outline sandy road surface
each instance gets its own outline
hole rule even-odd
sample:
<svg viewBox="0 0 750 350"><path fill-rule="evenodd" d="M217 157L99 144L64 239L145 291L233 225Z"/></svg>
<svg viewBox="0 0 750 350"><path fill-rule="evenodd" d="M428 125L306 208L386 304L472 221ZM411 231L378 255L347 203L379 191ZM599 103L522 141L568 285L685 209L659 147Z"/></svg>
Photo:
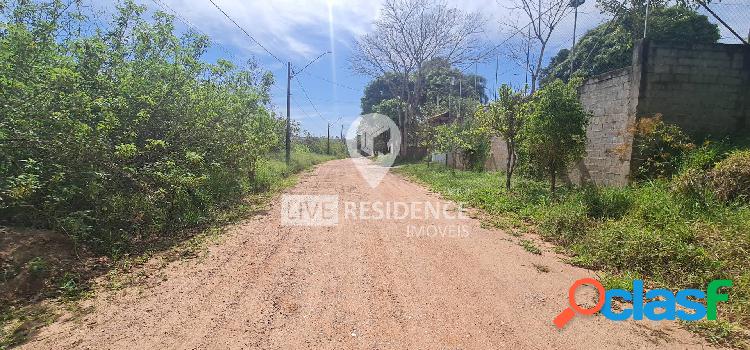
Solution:
<svg viewBox="0 0 750 350"><path fill-rule="evenodd" d="M699 339L671 323L632 322L615 323L598 316L574 319L562 332L553 327L552 318L565 307L568 286L576 279L593 276L592 272L566 265L554 254L533 255L519 246L511 236L499 231L481 228L478 220L445 218L429 221L414 219L384 221L341 218L337 227L293 227L280 225L280 206L277 202L269 212L234 227L223 242L211 248L207 258L175 262L163 269L163 276L147 287L132 287L113 295L102 294L88 302L95 310L79 319L59 321L45 328L22 348L35 349L239 349L478 349L705 348ZM306 174L290 194L336 194L340 201L420 202L443 203L440 197L391 173L375 190L368 187L348 159L329 162ZM415 237L418 228L444 228L443 234ZM540 272L534 265L549 267L549 272Z"/></svg>

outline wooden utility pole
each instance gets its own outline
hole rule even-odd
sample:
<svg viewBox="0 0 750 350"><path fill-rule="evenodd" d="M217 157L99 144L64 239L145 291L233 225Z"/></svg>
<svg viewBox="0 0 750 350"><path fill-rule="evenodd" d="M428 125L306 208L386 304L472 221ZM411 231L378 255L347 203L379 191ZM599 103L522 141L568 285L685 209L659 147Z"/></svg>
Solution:
<svg viewBox="0 0 750 350"><path fill-rule="evenodd" d="M291 87L290 89L292 75L291 68L291 64L292 63L288 62L287 88L287 115L286 126L285 149L285 156L286 164L288 165L290 164L291 148L291 126L290 109L291 91Z"/></svg>
<svg viewBox="0 0 750 350"><path fill-rule="evenodd" d="M331 124L329 123L327 123L327 154L330 155L330 130Z"/></svg>

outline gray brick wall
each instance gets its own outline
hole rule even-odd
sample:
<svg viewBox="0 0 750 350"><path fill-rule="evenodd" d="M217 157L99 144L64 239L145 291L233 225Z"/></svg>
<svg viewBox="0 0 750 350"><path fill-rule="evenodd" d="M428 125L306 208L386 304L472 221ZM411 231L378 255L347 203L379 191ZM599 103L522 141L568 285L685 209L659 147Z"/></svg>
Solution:
<svg viewBox="0 0 750 350"><path fill-rule="evenodd" d="M750 48L746 45L706 44L681 44L658 42L646 42L641 44L644 55L640 61L644 72L637 112L639 116L652 116L656 114L662 114L665 121L676 124L693 136L699 138L710 136L715 137L748 132L748 121L750 113Z"/></svg>
<svg viewBox="0 0 750 350"><path fill-rule="evenodd" d="M507 145L503 138L497 137L493 137L491 141L490 149L490 153L487 158L485 162L485 170L490 171L506 171L507 165Z"/></svg>
<svg viewBox="0 0 750 350"><path fill-rule="evenodd" d="M682 44L646 41L638 44L634 50L632 67L605 73L587 80L580 90L580 98L584 106L593 116L587 131L587 154L584 159L571 169L567 180L576 183L591 182L598 185L623 186L629 183L632 169L636 164L632 161L633 127L638 117L649 117L660 113L666 122L676 124L696 139L707 137L718 138L735 134L746 134L750 132L750 47L743 45L709 44Z"/></svg>
<svg viewBox="0 0 750 350"><path fill-rule="evenodd" d="M587 131L586 157L571 169L566 180L578 184L589 182L599 185L616 186L623 186L627 184L630 172L630 157L632 153L632 135L631 131L634 117L630 111L632 86L634 82L634 69L629 67L624 69L609 72L587 80L580 88L580 99L585 109L592 115Z"/></svg>

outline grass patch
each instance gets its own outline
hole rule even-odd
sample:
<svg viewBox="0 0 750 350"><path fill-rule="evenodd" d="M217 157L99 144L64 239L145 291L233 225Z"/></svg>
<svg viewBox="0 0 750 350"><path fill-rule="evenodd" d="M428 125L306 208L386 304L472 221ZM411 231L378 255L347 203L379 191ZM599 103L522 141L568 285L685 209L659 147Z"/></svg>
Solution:
<svg viewBox="0 0 750 350"><path fill-rule="evenodd" d="M38 329L53 322L56 318L56 315L49 307L40 305L33 305L22 307L6 307L0 311L0 350L9 349L14 346L25 342L29 335Z"/></svg>
<svg viewBox="0 0 750 350"><path fill-rule="evenodd" d="M750 210L750 205L739 203L727 205L707 198L699 204L671 190L671 183L666 180L646 182L625 188L560 188L556 198L552 197L545 182L516 177L513 182L511 193L504 190L502 173L488 172L450 171L441 166L420 164L407 164L396 170L451 199L484 210L493 226L508 230L518 223L525 223L547 240L558 245L557 251L563 251L570 255L570 263L602 271L604 275L602 283L611 288L624 288L635 278L644 279L649 286L677 289L696 288L704 290L710 281L716 279L731 279L735 283L730 292L730 301L719 305L720 316L726 324L736 328L750 329ZM723 339L728 337L727 326L694 326ZM522 240L519 244L532 253L538 249L531 240Z"/></svg>
<svg viewBox="0 0 750 350"><path fill-rule="evenodd" d="M715 321L684 322L683 325L690 330L701 335L711 343L717 345L745 349L750 348L750 344L747 337L746 331L729 322L718 320Z"/></svg>
<svg viewBox="0 0 750 350"><path fill-rule="evenodd" d="M536 246L534 242L530 240L521 240L519 243L524 249L525 250L533 254L539 255L543 254L540 248Z"/></svg>

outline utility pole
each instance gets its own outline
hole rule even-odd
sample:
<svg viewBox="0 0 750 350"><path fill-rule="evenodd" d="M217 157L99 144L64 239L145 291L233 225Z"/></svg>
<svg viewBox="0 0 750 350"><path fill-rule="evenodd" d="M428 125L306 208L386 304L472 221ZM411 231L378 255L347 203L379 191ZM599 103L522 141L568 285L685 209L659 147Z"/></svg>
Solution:
<svg viewBox="0 0 750 350"><path fill-rule="evenodd" d="M575 8L573 35L573 45L571 49L570 56L571 60L570 68L569 77L572 77L574 70L576 39L577 25L578 7L586 2L583 0L571 0L569 5Z"/></svg>
<svg viewBox="0 0 750 350"><path fill-rule="evenodd" d="M645 39L647 35L648 23L650 8L650 0L648 0L646 6L645 12L644 27L643 39Z"/></svg>
<svg viewBox="0 0 750 350"><path fill-rule="evenodd" d="M327 123L327 154L330 155L330 130L331 124L329 123Z"/></svg>
<svg viewBox="0 0 750 350"><path fill-rule="evenodd" d="M289 165L290 163L291 151L291 119L290 115L291 93L291 82L292 78L303 71L309 66L325 55L332 52L328 51L316 57L301 69L297 72L293 72L291 66L291 62L288 62L287 87L287 119L286 126L285 149L285 156L286 164Z"/></svg>
<svg viewBox="0 0 750 350"><path fill-rule="evenodd" d="M499 56L496 57L495 75L494 94L494 98L496 101L498 97L497 93L498 89L498 78L499 60Z"/></svg>
<svg viewBox="0 0 750 350"><path fill-rule="evenodd" d="M287 115L286 126L285 149L285 160L287 165L291 164L290 163L291 149L291 120L290 115L291 85L292 74L291 67L291 63L288 62L287 88Z"/></svg>
<svg viewBox="0 0 750 350"><path fill-rule="evenodd" d="M530 52L531 34L531 30L530 25L527 29L528 32L527 37L526 59L525 81L524 93L526 93L528 87L529 81L530 59Z"/></svg>

